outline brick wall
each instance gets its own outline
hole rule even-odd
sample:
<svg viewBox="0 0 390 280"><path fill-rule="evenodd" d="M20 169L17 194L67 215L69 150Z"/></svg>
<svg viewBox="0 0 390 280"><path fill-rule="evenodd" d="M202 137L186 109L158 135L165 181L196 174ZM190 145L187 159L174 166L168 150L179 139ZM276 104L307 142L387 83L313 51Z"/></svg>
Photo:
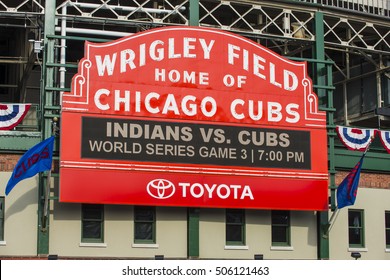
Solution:
<svg viewBox="0 0 390 280"><path fill-rule="evenodd" d="M11 172L13 171L15 166L19 159L20 159L21 155L11 154L0 154L0 172Z"/></svg>
<svg viewBox="0 0 390 280"><path fill-rule="evenodd" d="M22 155L16 154L0 154L0 172L12 172L14 169L17 163ZM58 172L59 165L59 161L54 159L53 160L53 166L52 171L57 172Z"/></svg>
<svg viewBox="0 0 390 280"><path fill-rule="evenodd" d="M388 174L363 173L361 173L359 184L359 187L373 188L390 189L390 175ZM336 185L337 187L348 174L348 172L343 172L339 171L336 175Z"/></svg>

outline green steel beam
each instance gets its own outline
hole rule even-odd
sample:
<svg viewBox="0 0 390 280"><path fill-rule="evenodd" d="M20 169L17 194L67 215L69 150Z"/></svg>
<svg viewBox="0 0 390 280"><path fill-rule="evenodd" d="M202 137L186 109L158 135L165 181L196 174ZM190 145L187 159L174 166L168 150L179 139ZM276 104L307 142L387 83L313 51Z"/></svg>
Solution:
<svg viewBox="0 0 390 280"><path fill-rule="evenodd" d="M329 112L336 112L336 109L334 108L323 107L319 107L319 110ZM335 127L329 126L327 127L332 128L330 127L334 128Z"/></svg>
<svg viewBox="0 0 390 280"><path fill-rule="evenodd" d="M364 163L362 167L362 171L369 172L373 171L383 173L390 173L390 154L383 152L382 153L369 150L365 158ZM356 164L362 156L362 152L353 151L347 150L345 147L335 150L335 166L337 170L346 170L350 171Z"/></svg>
<svg viewBox="0 0 390 280"><path fill-rule="evenodd" d="M335 129L336 127L334 121L334 114L335 110L328 112L328 120L327 124L329 144L329 177L330 185L329 185L331 192L331 211L335 211L336 206L335 199L335 190L334 192L335 184L336 165L335 154L335 139L336 135ZM333 98L333 90L329 89L327 92L328 98L328 107L334 109ZM328 66L327 69L328 84L333 84L333 71L331 66Z"/></svg>
<svg viewBox="0 0 390 280"><path fill-rule="evenodd" d="M60 117L60 113L45 113L43 117L45 117L43 118L50 121L54 118L58 118Z"/></svg>
<svg viewBox="0 0 390 280"><path fill-rule="evenodd" d="M46 87L45 90L50 91L59 91L70 92L71 90L70 88L66 88L54 87Z"/></svg>
<svg viewBox="0 0 390 280"><path fill-rule="evenodd" d="M190 0L189 7L189 25L192 26L199 26L199 0Z"/></svg>
<svg viewBox="0 0 390 280"><path fill-rule="evenodd" d="M187 250L188 258L199 258L199 216L200 208L188 208L188 218L187 222L188 226L187 235L187 246L188 246ZM189 5L189 26L199 26L199 0L190 0Z"/></svg>
<svg viewBox="0 0 390 280"><path fill-rule="evenodd" d="M313 85L313 88L318 89L322 89L333 90L336 88L333 86L319 85Z"/></svg>
<svg viewBox="0 0 390 280"><path fill-rule="evenodd" d="M317 237L318 243L317 247L319 259L329 259L329 241L324 235L328 227L328 220L329 218L328 211L317 211L317 231L318 235ZM317 87L317 94L319 98L319 103L323 106L323 101L327 103L325 107L332 108L329 103L329 91L332 91L332 89L327 89L322 87L332 86L331 84L327 83L326 78L327 73L327 68L326 64L321 62L315 64L315 83ZM323 19L323 13L319 12L315 12L315 31L314 33L316 37L315 43L315 47L313 57L317 60L321 61L325 60L324 28ZM334 144L333 142L334 138L330 135L328 138L330 149L329 155L330 154L329 162L333 161L332 160L332 148ZM333 114L332 110L327 112L328 121L333 118ZM332 169L331 165L328 169ZM331 178L334 175L330 174Z"/></svg>
<svg viewBox="0 0 390 280"><path fill-rule="evenodd" d="M199 258L199 217L200 209L198 208L188 208L188 231L187 229L188 234L187 239L188 239L187 244L188 248L187 250L188 254L188 258Z"/></svg>
<svg viewBox="0 0 390 280"><path fill-rule="evenodd" d="M41 108L53 105L53 92L45 90L48 87L53 87L54 83L54 67L47 67L47 64L54 64L54 57L55 43L54 39L48 39L47 36L55 34L55 19L56 1L45 1L45 7L44 42L42 78L43 84L41 87ZM46 222L46 228L43 224L43 217L45 201L44 197L46 192L45 177L41 173L39 178L38 213L38 232L37 255L49 255L49 218ZM42 117L42 140L43 140L51 136L51 120ZM48 114L50 110L45 109L44 115Z"/></svg>
<svg viewBox="0 0 390 280"><path fill-rule="evenodd" d="M46 63L46 67L61 67L72 68L76 69L78 68L78 64L69 64L53 63Z"/></svg>
<svg viewBox="0 0 390 280"><path fill-rule="evenodd" d="M41 132L9 131L3 131L0 135L0 150L17 151L26 151L41 141Z"/></svg>

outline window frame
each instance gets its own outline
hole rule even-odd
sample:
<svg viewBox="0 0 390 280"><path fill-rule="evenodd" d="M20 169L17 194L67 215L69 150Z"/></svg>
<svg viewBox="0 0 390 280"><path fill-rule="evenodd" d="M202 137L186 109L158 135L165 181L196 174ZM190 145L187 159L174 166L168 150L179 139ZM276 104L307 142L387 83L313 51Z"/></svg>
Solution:
<svg viewBox="0 0 390 280"><path fill-rule="evenodd" d="M385 241L386 249L390 249L390 211L385 211ZM387 225L387 221L389 221L389 222Z"/></svg>
<svg viewBox="0 0 390 280"><path fill-rule="evenodd" d="M348 209L348 240L349 248L364 248L365 246L365 227L364 214L364 210L360 209ZM351 227L350 222L350 218L351 213L358 213L360 218L360 225L356 226L352 225ZM359 230L360 239L360 243L351 243L351 230Z"/></svg>
<svg viewBox="0 0 390 280"><path fill-rule="evenodd" d="M81 207L81 242L84 243L104 243L104 205L102 204L82 204ZM84 237L85 234L84 229L84 223L86 222L94 222L99 223L100 227L100 238L98 238ZM85 212L89 210L97 210L101 213L99 218L89 218L84 216L88 213Z"/></svg>
<svg viewBox="0 0 390 280"><path fill-rule="evenodd" d="M5 212L5 198L4 196L0 196L0 241L4 241L4 230Z"/></svg>
<svg viewBox="0 0 390 280"><path fill-rule="evenodd" d="M245 209L226 209L225 214L225 243L226 245L235 246L242 246L246 245L246 214ZM241 237L239 241L234 241L228 240L228 232L232 227L236 227L239 226L240 228L240 233ZM228 219L228 215L230 211L230 214L240 214L240 222L229 222Z"/></svg>
<svg viewBox="0 0 390 280"><path fill-rule="evenodd" d="M134 233L133 231L134 236L133 241L134 239L134 244L156 244L156 207L154 206L134 206ZM151 224L151 233L152 237L149 239L141 239L137 238L137 225L142 224ZM151 211L152 213L152 220L139 220L138 221L136 212L142 210L146 210L144 209Z"/></svg>
<svg viewBox="0 0 390 280"><path fill-rule="evenodd" d="M287 210L275 210L271 211L271 242L272 246L288 247L291 246L291 212ZM285 241L274 241L274 231L278 228L284 228L285 230ZM286 217L287 217L286 222L287 223L274 223L274 215L282 215Z"/></svg>

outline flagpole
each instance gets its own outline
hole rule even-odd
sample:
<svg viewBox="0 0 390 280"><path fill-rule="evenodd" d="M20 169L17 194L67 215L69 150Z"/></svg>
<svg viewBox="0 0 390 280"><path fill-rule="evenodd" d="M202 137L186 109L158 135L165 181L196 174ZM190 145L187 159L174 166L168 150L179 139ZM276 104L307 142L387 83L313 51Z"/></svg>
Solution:
<svg viewBox="0 0 390 280"><path fill-rule="evenodd" d="M48 171L48 172L46 180L46 185L44 197L43 217L42 218L42 231L46 231L47 229L47 224L49 209L49 199L50 195L51 179L51 167ZM52 135L54 135L55 137L58 128L57 127L57 123L58 119L57 118L53 118L52 131Z"/></svg>
<svg viewBox="0 0 390 280"><path fill-rule="evenodd" d="M331 217L327 225L327 229L325 233L324 232L323 237L327 239L329 236L330 231L332 228L334 224L336 219L338 216L340 210L336 205L336 208L334 212L333 212ZM365 156L369 149L375 137L375 132L374 135L370 137L370 139L369 143L368 143L366 148L363 153L362 157Z"/></svg>
<svg viewBox="0 0 390 280"><path fill-rule="evenodd" d="M375 135L376 132L377 134L377 131L375 131L374 135L370 137L370 141L367 146L363 154L364 155L367 153L370 147L370 146L372 143L374 139Z"/></svg>
<svg viewBox="0 0 390 280"><path fill-rule="evenodd" d="M47 229L47 223L49 203L50 190L51 174L51 170L49 170L47 175L46 182L46 186L44 200L44 205L42 223L42 231L46 231Z"/></svg>
<svg viewBox="0 0 390 280"><path fill-rule="evenodd" d="M330 232L339 213L340 209L336 207L335 211L333 212L331 217L327 225L327 229L325 233L324 232L323 237L327 239L329 236L329 232Z"/></svg>

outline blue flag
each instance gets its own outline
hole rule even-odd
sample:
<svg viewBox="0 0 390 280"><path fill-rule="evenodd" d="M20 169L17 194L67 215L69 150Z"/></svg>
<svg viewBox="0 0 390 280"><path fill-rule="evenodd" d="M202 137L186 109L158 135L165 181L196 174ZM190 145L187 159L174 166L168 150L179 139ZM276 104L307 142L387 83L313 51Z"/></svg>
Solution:
<svg viewBox="0 0 390 280"><path fill-rule="evenodd" d="M356 198L357 192L360 176L361 168L365 154L366 153L364 153L360 160L350 172L344 179L338 187L337 190L337 208L341 209L342 208L346 206L354 205Z"/></svg>
<svg viewBox="0 0 390 280"><path fill-rule="evenodd" d="M51 169L52 163L52 158L54 142L54 136L53 136L41 142L36 145L27 151L20 159L16 165L10 178L8 182L5 190L5 194L8 195L15 185L22 180L33 176L40 172Z"/></svg>

